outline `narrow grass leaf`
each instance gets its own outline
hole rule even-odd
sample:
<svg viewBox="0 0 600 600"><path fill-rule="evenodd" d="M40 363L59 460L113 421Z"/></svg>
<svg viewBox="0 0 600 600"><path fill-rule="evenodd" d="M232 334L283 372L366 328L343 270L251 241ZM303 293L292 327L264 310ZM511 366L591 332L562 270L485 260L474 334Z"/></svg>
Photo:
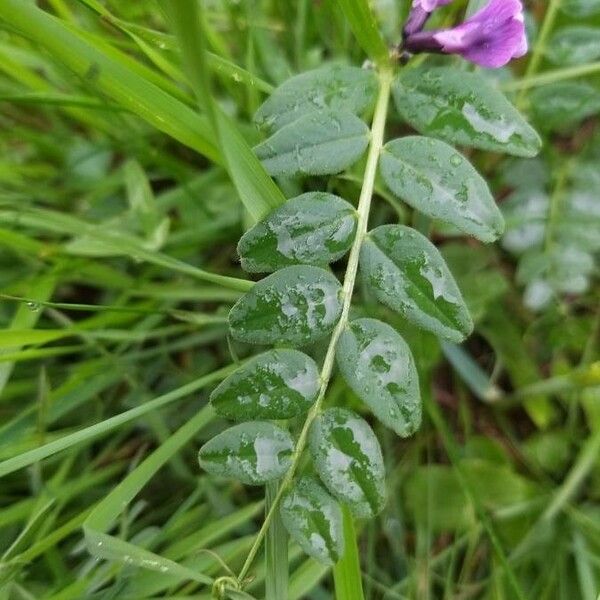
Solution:
<svg viewBox="0 0 600 600"><path fill-rule="evenodd" d="M339 4L342 9L355 37L363 49L369 57L381 65L389 63L389 54L387 45L380 32L379 27L370 6L369 0L339 0Z"/></svg>
<svg viewBox="0 0 600 600"><path fill-rule="evenodd" d="M344 553L341 559L334 567L333 571L335 587L335 600L364 600L362 581L356 535L353 517L348 507L343 506L342 511L343 515L344 549Z"/></svg>
<svg viewBox="0 0 600 600"><path fill-rule="evenodd" d="M199 4L193 0L185 0L175 3L162 0L161 5L168 16L179 40L184 61L190 81L199 102L211 119L214 132L217 136L226 167L242 202L255 221L262 219L272 210L285 202L285 197L266 172L231 118L225 114L213 98L211 87L204 40L205 34L201 25L202 14Z"/></svg>
<svg viewBox="0 0 600 600"><path fill-rule="evenodd" d="M158 571L166 575L176 576L182 580L190 580L205 584L212 584L211 578L181 565L169 559L107 534L117 517L165 463L171 459L183 446L190 442L200 429L209 423L213 417L213 412L209 407L205 407L167 440L137 467L96 506L83 525L84 532L88 549L95 557L116 560L129 564Z"/></svg>
<svg viewBox="0 0 600 600"><path fill-rule="evenodd" d="M265 600L285 600L288 596L289 573L288 554L288 536L279 511L275 505L275 512L265 538ZM265 514L268 514L273 505L278 492L280 481L276 480L268 483L266 487L266 497Z"/></svg>
<svg viewBox="0 0 600 600"><path fill-rule="evenodd" d="M197 115L187 106L138 74L126 65L108 57L104 52L96 48L72 26L52 16L32 3L19 0L4 0L0 5L0 19L46 50L58 61L117 102L141 117L155 127L214 161L220 161L220 154L211 137L211 131L205 119Z"/></svg>
<svg viewBox="0 0 600 600"><path fill-rule="evenodd" d="M145 403L137 407L71 434L10 459L0 462L0 478L15 471L54 455L58 452L106 434L120 426L189 395L228 375L234 369L230 366L212 373Z"/></svg>

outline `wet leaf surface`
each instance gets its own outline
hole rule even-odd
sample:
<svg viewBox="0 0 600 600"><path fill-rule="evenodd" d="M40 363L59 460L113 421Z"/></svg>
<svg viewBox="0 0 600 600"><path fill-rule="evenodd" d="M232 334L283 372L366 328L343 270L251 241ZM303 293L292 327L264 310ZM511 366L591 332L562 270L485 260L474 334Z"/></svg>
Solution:
<svg viewBox="0 0 600 600"><path fill-rule="evenodd" d="M536 156L541 147L541 140L538 135L500 91L494 88L485 77L452 68L439 67L428 69L415 69L403 72L396 80L393 90L396 107L401 116L420 133L430 135L455 144L464 145L526 157Z"/></svg>
<svg viewBox="0 0 600 600"><path fill-rule="evenodd" d="M199 450L199 465L206 471L214 475L236 479L248 485L260 485L283 476L290 466L293 447L293 440L288 432L270 423L256 421L236 425L215 436Z"/></svg>
<svg viewBox="0 0 600 600"><path fill-rule="evenodd" d="M334 275L321 268L309 266L292 266L281 270L260 281L234 305L229 314L230 331L234 338L249 343L266 345L285 342L297 346L310 343L330 333L340 317L342 305L341 298L341 285Z"/></svg>
<svg viewBox="0 0 600 600"><path fill-rule="evenodd" d="M308 555L321 562L331 565L338 561L344 551L344 544L342 514L340 506L314 477L307 476L297 480L282 499L280 512L282 520L291 537Z"/></svg>
<svg viewBox="0 0 600 600"><path fill-rule="evenodd" d="M339 173L349 167L359 159L366 149L369 141L369 129L366 124L353 114L348 112L326 110L306 115L284 127L255 148L255 152L268 173L272 176L326 175Z"/></svg>
<svg viewBox="0 0 600 600"><path fill-rule="evenodd" d="M351 411L339 408L331 408L319 415L311 427L309 444L315 467L322 481L332 495L348 505L356 516L367 518L379 514L385 503L385 472L381 450L378 440L367 422Z"/></svg>
<svg viewBox="0 0 600 600"><path fill-rule="evenodd" d="M530 94L531 104L535 122L539 125L540 129L546 131L556 131L563 132L575 126L583 120L594 115L600 111L600 93L597 88L587 83L581 82L566 81L552 84L533 90Z"/></svg>
<svg viewBox="0 0 600 600"><path fill-rule="evenodd" d="M421 405L418 376L410 349L402 337L390 326L378 320L365 318L356 320L350 323L341 336L336 356L338 366L347 383L368 406L381 422L392 429L401 437L408 437L417 430L421 422Z"/></svg>
<svg viewBox="0 0 600 600"><path fill-rule="evenodd" d="M564 66L582 64L596 60L600 57L600 28L596 27L580 26L571 26L562 28L551 37L547 47L546 54L549 60L556 64Z"/></svg>
<svg viewBox="0 0 600 600"><path fill-rule="evenodd" d="M289 200L286 204L272 212L266 219L256 225L243 235L238 245L238 251L242 266L247 272L270 272L295 264L304 264L324 266L342 257L349 249L355 236L357 220L356 212L352 206L344 200L331 194L320 192L310 192Z"/></svg>
<svg viewBox="0 0 600 600"><path fill-rule="evenodd" d="M211 394L210 400L217 413L233 420L268 419L287 419L305 413L313 403L318 393L320 382L318 367L310 357L297 350L270 350L254 358L222 382Z"/></svg>
<svg viewBox="0 0 600 600"><path fill-rule="evenodd" d="M385 225L372 230L364 241L361 251L360 264L363 277L379 301L393 309L415 324L452 341L459 342L471 333L473 324L459 289L443 258L435 246L425 237L414 229L399 225Z"/></svg>
<svg viewBox="0 0 600 600"><path fill-rule="evenodd" d="M442 220L455 226L462 231L485 242L495 241L502 233L504 229L503 217L490 192L487 184L465 157L447 144L435 139L418 136L409 136L388 143L384 148L381 159L381 172L384 180L392 192L414 208L433 218Z"/></svg>
<svg viewBox="0 0 600 600"><path fill-rule="evenodd" d="M377 79L374 71L351 66L329 65L293 77L280 85L258 110L255 116L255 121L260 127L270 131L274 131L308 114L329 108L338 111L347 111L360 116L374 103L377 90Z"/></svg>

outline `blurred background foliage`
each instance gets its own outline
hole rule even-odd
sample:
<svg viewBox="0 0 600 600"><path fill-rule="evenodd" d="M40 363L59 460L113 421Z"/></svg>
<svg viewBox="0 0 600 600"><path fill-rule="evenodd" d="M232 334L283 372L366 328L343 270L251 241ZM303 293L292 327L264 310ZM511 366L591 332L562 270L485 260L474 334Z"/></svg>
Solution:
<svg viewBox="0 0 600 600"><path fill-rule="evenodd" d="M260 491L200 474L195 455L200 444L224 426L203 407L221 369L250 350L228 342L225 316L240 292L235 284L212 280L206 272L242 278L234 248L248 220L183 73L176 44L156 3L109 0L0 0L0 475L0 599L209 598L203 579L227 574L223 561L235 571L243 562L264 510ZM600 398L598 253L600 249L600 4L594 0L527 1L531 53L513 66L488 74L528 116L546 140L537 159L510 159L475 150L468 156L489 181L508 222L503 242L488 248L434 223L431 232L457 279L476 321L476 333L461 347L441 343L386 312L386 317L409 341L423 377L428 418L418 435L404 442L375 423L385 454L390 491L387 508L376 520L359 525L359 546L366 598L514 599L515 585L527 599L595 600L600 590ZM365 60L335 0L206 0L204 27L218 101L251 145L261 140L251 118L270 90L293 74L330 62L360 64ZM291 598L333 598L329 571L290 546ZM324 187L354 203L361 188L361 164L337 178L279 181L286 196ZM371 2L388 42L396 44L409 2L398 0ZM415 216L377 184L371 223L412 222ZM330 394L337 403L364 410L340 380L335 380ZM434 18L450 23L467 4L457 0ZM262 598L264 563L260 562L248 591ZM411 132L392 114L388 137ZM384 311L359 290L370 313ZM452 58L427 58L428 63L453 64ZM81 532L85 521L89 532L87 549Z"/></svg>

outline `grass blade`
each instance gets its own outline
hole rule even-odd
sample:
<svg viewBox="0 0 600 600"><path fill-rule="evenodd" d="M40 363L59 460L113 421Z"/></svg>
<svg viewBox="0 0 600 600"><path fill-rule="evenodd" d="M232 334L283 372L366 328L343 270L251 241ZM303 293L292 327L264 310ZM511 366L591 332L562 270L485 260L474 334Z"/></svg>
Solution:
<svg viewBox="0 0 600 600"><path fill-rule="evenodd" d="M131 501L166 462L170 460L201 428L208 424L213 417L213 413L211 407L205 407L159 447L136 468L97 505L83 524L84 534L89 552L96 557L122 561L126 564L133 565L158 571L167 575L177 576L183 580L190 580L205 584L212 584L212 578L192 570L164 557L117 538L106 533L113 525L118 516Z"/></svg>
<svg viewBox="0 0 600 600"><path fill-rule="evenodd" d="M343 557L334 567L333 571L335 587L335 596L336 600L364 600L362 581L356 535L353 518L348 508L343 506L345 550Z"/></svg>
<svg viewBox="0 0 600 600"><path fill-rule="evenodd" d="M42 209L24 209L18 211L0 210L0 222L66 233L76 236L84 235L103 244L106 250L134 259L147 261L154 264L183 273L200 280L217 284L243 292L248 291L254 284L250 281L208 272L160 252L147 248L143 241L134 236L115 231L110 231L103 227L90 224L85 221L69 215Z"/></svg>
<svg viewBox="0 0 600 600"><path fill-rule="evenodd" d="M35 326L42 312L37 310L38 306L29 302L19 306L15 313L10 325L10 329L6 330L0 333L6 333L15 330L29 328ZM32 281L27 292L32 300L40 302L46 301L52 296L56 283L56 278L55 273L51 272L43 276ZM0 365L0 396L11 375L14 366L14 362L7 362ZM1 351L0 355L7 355L6 351ZM13 350L18 350L22 345L18 345Z"/></svg>
<svg viewBox="0 0 600 600"><path fill-rule="evenodd" d="M211 137L211 129L205 120L187 106L138 74L122 62L118 62L95 47L73 27L40 9L33 3L16 0L3 0L0 4L0 19L49 52L54 59L66 66L97 89L162 131L214 161L220 161L220 154Z"/></svg>
<svg viewBox="0 0 600 600"><path fill-rule="evenodd" d="M377 22L369 5L368 0L339 0L339 4L343 11L356 39L369 57L380 65L388 64L389 60L389 54L387 45L380 32Z"/></svg>
<svg viewBox="0 0 600 600"><path fill-rule="evenodd" d="M54 441L33 450L26 452L4 461L0 462L0 477L4 476L39 461L49 457L65 449L106 434L120 426L189 395L223 378L236 369L238 365L233 365L207 375L132 409Z"/></svg>
<svg viewBox="0 0 600 600"><path fill-rule="evenodd" d="M269 176L231 119L224 113L213 99L204 39L204 33L201 23L202 14L199 10L199 4L193 0L185 0L175 3L162 0L161 5L168 16L180 43L184 63L199 103L211 118L218 138L228 172L244 205L252 217L257 221L263 218L275 208L285 202L285 197Z"/></svg>

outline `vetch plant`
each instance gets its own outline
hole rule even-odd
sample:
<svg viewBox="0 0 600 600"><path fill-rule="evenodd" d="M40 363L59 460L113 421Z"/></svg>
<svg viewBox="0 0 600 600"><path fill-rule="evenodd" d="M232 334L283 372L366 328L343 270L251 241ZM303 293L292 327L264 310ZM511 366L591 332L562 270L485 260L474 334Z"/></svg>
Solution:
<svg viewBox="0 0 600 600"><path fill-rule="evenodd" d="M531 0L523 22L520 4L470 0L341 0L86 2L2 0L0 4L0 145L0 586L6 598L207 598L261 600L376 600L382 598L577 598L595 600L600 588L598 506L600 434L599 290L600 223L599 0ZM480 65L503 63L524 50L524 21L531 55L492 72ZM522 109L545 140L540 157L532 159L540 140L519 114Z"/></svg>
<svg viewBox="0 0 600 600"><path fill-rule="evenodd" d="M253 485L277 484L276 493L239 575L214 592L220 595L229 586L241 590L270 527L279 516L291 536L308 555L334 565L344 554L343 506L358 518L371 518L381 511L386 501L383 458L377 437L365 419L344 407L325 407L329 387L336 369L377 420L403 438L413 435L422 421L418 373L408 344L391 325L373 317L357 318L354 313L357 282L361 280L375 299L410 323L451 342L460 343L473 331L473 323L459 288L439 251L420 230L394 223L369 229L370 210L378 174L392 194L419 212L489 244L503 235L504 221L484 180L454 144L528 157L538 154L541 139L509 101L483 75L450 67L408 66L402 70L393 58L400 52L384 53L371 23L357 18L369 14L365 4L341 2L357 36L374 61L375 67L327 66L295 76L276 89L256 113L256 122L267 136L254 150L267 172L274 177L334 176L353 166L367 152L360 196L356 208L347 200L323 191L303 193L268 213L244 234L237 247L242 266L250 273L269 274L238 300L228 316L232 339L259 346L276 346L245 363L212 392L211 403L219 415L240 422L214 437L199 450L200 465L208 472ZM499 67L527 51L521 1L492 1L452 30L422 31L430 14L450 0L414 0L399 51L411 54L427 52L454 53L482 66ZM386 141L386 125L393 101L400 116L420 134ZM326 349L319 367L310 355L314 343ZM348 255L341 282L331 268Z"/></svg>

